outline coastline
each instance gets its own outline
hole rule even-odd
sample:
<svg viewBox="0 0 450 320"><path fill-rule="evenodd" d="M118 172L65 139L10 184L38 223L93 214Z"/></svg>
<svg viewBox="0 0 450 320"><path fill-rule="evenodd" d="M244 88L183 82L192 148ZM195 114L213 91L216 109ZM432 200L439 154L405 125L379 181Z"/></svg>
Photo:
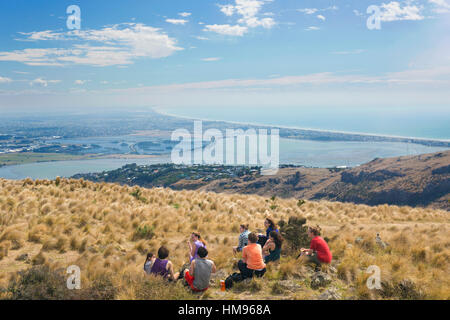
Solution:
<svg viewBox="0 0 450 320"><path fill-rule="evenodd" d="M318 129L298 127L294 126L278 125L272 125L257 123L238 121L220 120L216 120L204 118L191 117L187 116L173 114L157 109L157 107L152 107L151 110L156 113L161 115L183 119L190 120L198 120L208 122L217 122L234 124L239 125L244 125L257 126L269 128L275 128L307 131L323 133L338 134L356 136L361 136L382 138L391 139L416 140L424 142L430 141L431 142L450 143L450 139L440 139L430 138L416 137L400 136L381 134L377 134L357 132L352 132L333 130Z"/></svg>
<svg viewBox="0 0 450 320"><path fill-rule="evenodd" d="M64 159L52 159L52 158L41 160L37 159L29 161L23 162L0 163L0 168L7 167L19 166L24 165L42 163L54 163L68 161L86 161L93 160L110 159L133 160L149 159L158 158L167 154L157 155L119 154L100 155L92 154L84 156L74 156L67 154L54 154L57 155L68 156Z"/></svg>

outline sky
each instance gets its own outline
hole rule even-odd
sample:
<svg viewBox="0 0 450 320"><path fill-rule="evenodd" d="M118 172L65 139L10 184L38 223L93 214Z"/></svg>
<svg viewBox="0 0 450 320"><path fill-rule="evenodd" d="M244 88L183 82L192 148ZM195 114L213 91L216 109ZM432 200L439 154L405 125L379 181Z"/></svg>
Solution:
<svg viewBox="0 0 450 320"><path fill-rule="evenodd" d="M421 108L450 113L450 0L333 0L130 0L124 1L112 0L54 1L6 0L0 2L0 112L10 112L24 110L38 111L47 108L153 107L219 107L236 106L369 108ZM76 11L66 9L73 5L78 5L80 21L71 17Z"/></svg>

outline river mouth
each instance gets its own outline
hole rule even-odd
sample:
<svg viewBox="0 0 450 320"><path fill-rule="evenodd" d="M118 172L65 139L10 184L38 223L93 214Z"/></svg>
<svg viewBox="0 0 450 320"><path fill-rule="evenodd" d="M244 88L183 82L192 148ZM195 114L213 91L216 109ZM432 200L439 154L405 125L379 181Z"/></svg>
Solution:
<svg viewBox="0 0 450 320"><path fill-rule="evenodd" d="M431 147L417 144L390 142L361 142L333 141L329 142L288 139L280 138L280 164L286 164L303 165L309 167L329 168L342 166L352 167L366 163L376 158L383 158L430 153L449 149L444 147ZM170 152L163 155L154 155L150 157L127 155L121 155L117 158L107 158L87 160L74 160L32 163L26 164L6 166L0 168L0 178L21 180L26 178L39 179L53 179L57 177L70 177L76 174L100 172L118 169L127 164L135 163L139 165L169 163L171 162Z"/></svg>

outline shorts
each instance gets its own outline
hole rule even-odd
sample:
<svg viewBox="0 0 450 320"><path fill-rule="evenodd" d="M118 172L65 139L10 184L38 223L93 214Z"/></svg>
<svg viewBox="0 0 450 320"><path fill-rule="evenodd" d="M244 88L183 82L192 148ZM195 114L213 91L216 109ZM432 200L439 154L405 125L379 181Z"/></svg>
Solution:
<svg viewBox="0 0 450 320"><path fill-rule="evenodd" d="M203 292L207 290L209 288L206 288L202 290L200 290L194 287L193 283L194 279L194 277L189 274L189 270L187 270L184 277L186 281L189 285L191 289L195 292Z"/></svg>

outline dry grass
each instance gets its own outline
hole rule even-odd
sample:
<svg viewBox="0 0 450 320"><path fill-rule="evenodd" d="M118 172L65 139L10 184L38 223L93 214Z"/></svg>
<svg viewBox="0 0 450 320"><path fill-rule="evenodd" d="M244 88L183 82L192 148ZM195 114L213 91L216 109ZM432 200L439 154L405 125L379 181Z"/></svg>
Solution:
<svg viewBox="0 0 450 320"><path fill-rule="evenodd" d="M262 229L265 217L270 215L277 221L282 219L287 221L290 216L307 217L307 223L321 224L334 256L333 265L337 270L334 286L338 287L344 298L405 298L396 290L405 279L414 282L421 298L450 299L449 261L450 251L450 239L448 235L448 212L441 210L381 205L376 207L324 201L315 202L307 201L299 207L297 199L269 199L254 195L218 194L193 191L175 191L167 189L139 189L113 184L97 184L81 180L58 179L54 181L40 180L9 181L0 179L0 287L6 285L15 272L44 264L55 270L75 264L81 267L83 284L88 286L101 276L112 272L111 280L120 290L113 296L118 299L139 299L147 297L144 292L148 283L142 280L142 266L146 252L156 253L160 245L165 244L170 250L170 257L177 271L188 259L186 240L192 231L198 231L207 239L210 256L221 270L231 273L237 258L230 253L237 240L239 223L249 223L251 230ZM266 277L268 284L261 280L254 281L249 288L252 298L276 298L283 290L276 282L280 280L296 279L308 287L308 271L291 256L284 256L278 264L269 266ZM368 276L365 271L370 264L380 266L384 283L390 289L383 293L370 291L364 284ZM315 298L319 292L307 289L302 291L283 293L283 298ZM389 246L383 250L375 241L377 231ZM15 259L25 253L30 256L30 264ZM244 298L238 291L229 292L227 298ZM207 298L223 298L212 288ZM170 293L160 285L160 296L169 297Z"/></svg>

